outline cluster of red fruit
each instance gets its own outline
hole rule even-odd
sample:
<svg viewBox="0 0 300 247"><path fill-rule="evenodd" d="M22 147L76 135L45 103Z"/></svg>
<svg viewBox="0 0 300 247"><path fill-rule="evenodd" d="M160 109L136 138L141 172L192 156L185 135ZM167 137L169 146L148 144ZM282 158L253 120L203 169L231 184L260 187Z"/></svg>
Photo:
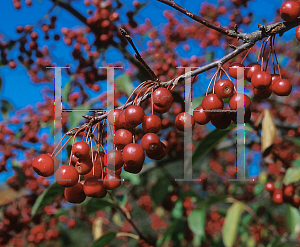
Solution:
<svg viewBox="0 0 300 247"><path fill-rule="evenodd" d="M278 74L271 74L267 72L262 70L262 65L258 63L250 63L245 69L245 79L253 85L254 89L253 91L254 95L261 99L267 99L271 96L272 92L279 96L288 96L292 90L292 86L289 80L283 78ZM228 72L231 77L237 78L237 74L236 71L238 66L244 68L244 64L235 62L230 65Z"/></svg>
<svg viewBox="0 0 300 247"><path fill-rule="evenodd" d="M282 188L275 188L275 186L273 182L267 182L265 185L265 189L270 192L273 202L277 204L281 204L284 202L288 203L292 205L297 208L299 208L300 204L300 197L296 195L295 190L295 188L291 185L286 186Z"/></svg>
<svg viewBox="0 0 300 247"><path fill-rule="evenodd" d="M221 79L214 83L214 93L206 95L203 99L202 106L196 108L193 115L195 121L202 125L206 124L211 121L214 126L219 129L225 129L230 125L232 121L236 123L237 119L237 113L229 110L237 110L238 106L244 106L245 112L244 118L245 122L249 121L251 114L250 105L251 107L251 99L246 94L240 93L234 93L235 90L234 85L230 79ZM280 78L282 77L277 74L271 74L262 70L261 64L257 63L250 63L245 69L244 78L253 85L253 92L255 96L261 99L267 99L271 96L272 92L279 96L288 96L292 90L292 86L289 80ZM234 62L229 66L228 73L232 78L238 79L237 68L242 68L246 67L242 63ZM230 109L225 109L229 112L208 112L210 111L219 109L223 111L224 105L224 99L229 98L229 105Z"/></svg>

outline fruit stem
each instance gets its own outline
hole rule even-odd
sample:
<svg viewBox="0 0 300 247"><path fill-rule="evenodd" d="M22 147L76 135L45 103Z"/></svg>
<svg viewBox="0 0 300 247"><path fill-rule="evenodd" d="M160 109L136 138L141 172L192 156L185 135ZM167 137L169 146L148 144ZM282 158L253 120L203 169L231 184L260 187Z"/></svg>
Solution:
<svg viewBox="0 0 300 247"><path fill-rule="evenodd" d="M66 145L73 137L72 135L67 141L60 149L54 156L56 157L62 150Z"/></svg>
<svg viewBox="0 0 300 247"><path fill-rule="evenodd" d="M153 98L154 87L152 87L151 101L152 115L154 114L154 106L153 103L154 105Z"/></svg>
<svg viewBox="0 0 300 247"><path fill-rule="evenodd" d="M276 52L274 47L274 54L276 61L279 75L282 80L282 78L280 68L277 57ZM274 35L273 44L273 48L275 45L275 37Z"/></svg>
<svg viewBox="0 0 300 247"><path fill-rule="evenodd" d="M216 76L220 69L219 65L218 68L216 72L213 76L209 84L206 92L206 97L208 95L208 91L213 80ZM214 92L214 87L213 90Z"/></svg>
<svg viewBox="0 0 300 247"><path fill-rule="evenodd" d="M51 155L52 158L56 150L63 140L67 134L66 133L57 145ZM71 131L77 128L72 128L74 129L70 130Z"/></svg>
<svg viewBox="0 0 300 247"><path fill-rule="evenodd" d="M252 48L252 47L248 49L247 52L241 62L242 65L244 61L245 60L249 53Z"/></svg>
<svg viewBox="0 0 300 247"><path fill-rule="evenodd" d="M136 87L128 98L122 109L123 111L125 107L125 106L133 95L137 90L138 88L149 82L150 81L146 81L144 82L143 82Z"/></svg>

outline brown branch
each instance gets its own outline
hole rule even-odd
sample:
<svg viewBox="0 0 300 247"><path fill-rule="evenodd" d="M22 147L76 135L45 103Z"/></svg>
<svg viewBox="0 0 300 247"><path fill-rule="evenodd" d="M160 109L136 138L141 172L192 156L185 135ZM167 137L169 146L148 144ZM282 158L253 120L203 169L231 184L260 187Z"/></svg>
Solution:
<svg viewBox="0 0 300 247"><path fill-rule="evenodd" d="M230 37L242 38L243 36L235 31L231 30L229 30L221 26L209 21L204 18L197 15L187 10L173 1L174 0L157 0L175 9L189 17L194 20L206 26L207 27L215 30Z"/></svg>
<svg viewBox="0 0 300 247"><path fill-rule="evenodd" d="M125 37L132 47L136 53L136 58L146 69L152 78L153 81L159 81L159 79L155 74L153 71L144 60L141 56L134 44L131 37L130 36L126 31L125 29L121 28L120 27L121 34Z"/></svg>
<svg viewBox="0 0 300 247"><path fill-rule="evenodd" d="M262 25L258 25L259 30L250 34L246 33L239 33L235 30L230 30L225 28L220 25L215 24L209 21L202 17L196 15L180 6L172 0L157 0L169 6L170 6L191 18L196 21L204 25L209 28L213 29L221 33L230 37L234 37L240 39L242 39L244 43L254 43L264 38L265 37L274 35L278 33L280 35L294 27L299 26L300 20L292 22L280 22L266 26Z"/></svg>
<svg viewBox="0 0 300 247"><path fill-rule="evenodd" d="M111 192L108 191L108 193L110 197L114 203L116 208L120 211L125 218L135 230L139 236L139 237L152 246L156 246L155 242L152 240L147 239L143 234L137 227L134 222L133 222L119 205L118 203L114 198Z"/></svg>

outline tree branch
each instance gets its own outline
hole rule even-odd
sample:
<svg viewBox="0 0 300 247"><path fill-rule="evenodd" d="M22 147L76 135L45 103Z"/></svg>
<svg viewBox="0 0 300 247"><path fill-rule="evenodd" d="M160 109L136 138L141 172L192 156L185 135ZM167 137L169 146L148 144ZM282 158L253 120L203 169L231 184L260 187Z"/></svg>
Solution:
<svg viewBox="0 0 300 247"><path fill-rule="evenodd" d="M197 15L187 10L173 1L174 0L156 0L163 3L175 9L189 17L194 20L206 26L230 37L233 37L240 38L239 34L236 32L232 30L229 30L221 26L209 21L204 18Z"/></svg>
<svg viewBox="0 0 300 247"><path fill-rule="evenodd" d="M149 244L153 246L155 246L156 245L154 241L147 239L143 234L137 227L134 223L127 215L124 211L119 205L118 203L114 198L111 192L108 191L108 193L110 197L114 203L116 208L120 211L125 218L135 230L140 238L141 239L142 239Z"/></svg>
<svg viewBox="0 0 300 247"><path fill-rule="evenodd" d="M215 24L209 21L202 17L198 16L182 7L176 3L172 0L156 0L174 8L175 9L207 27L215 30L221 33L230 37L236 37L234 38L242 39L244 43L254 43L264 38L265 37L274 35L278 33L281 35L292 28L299 26L300 20L293 22L280 22L266 26L258 25L259 30L250 34L246 33L239 33L234 30L230 30L225 28L220 25Z"/></svg>

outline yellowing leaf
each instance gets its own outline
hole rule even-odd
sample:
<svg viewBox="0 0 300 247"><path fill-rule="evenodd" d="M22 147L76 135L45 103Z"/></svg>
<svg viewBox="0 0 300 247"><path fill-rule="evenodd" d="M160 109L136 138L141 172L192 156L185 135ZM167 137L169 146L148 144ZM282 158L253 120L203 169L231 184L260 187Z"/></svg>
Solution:
<svg viewBox="0 0 300 247"><path fill-rule="evenodd" d="M94 239L95 240L99 238L103 235L102 227L103 223L103 218L98 217L98 218L95 219L92 226L92 232Z"/></svg>
<svg viewBox="0 0 300 247"><path fill-rule="evenodd" d="M231 247L234 245L237 234L238 228L238 226L240 219L241 214L244 207L244 204L240 202L235 202L230 207L227 211L227 212L224 224L222 230L222 236L223 242L226 247Z"/></svg>
<svg viewBox="0 0 300 247"><path fill-rule="evenodd" d="M261 147L263 155L263 156L267 156L269 153L272 146L277 135L277 129L274 122L273 118L269 110L264 110L264 116L262 122L262 128Z"/></svg>

